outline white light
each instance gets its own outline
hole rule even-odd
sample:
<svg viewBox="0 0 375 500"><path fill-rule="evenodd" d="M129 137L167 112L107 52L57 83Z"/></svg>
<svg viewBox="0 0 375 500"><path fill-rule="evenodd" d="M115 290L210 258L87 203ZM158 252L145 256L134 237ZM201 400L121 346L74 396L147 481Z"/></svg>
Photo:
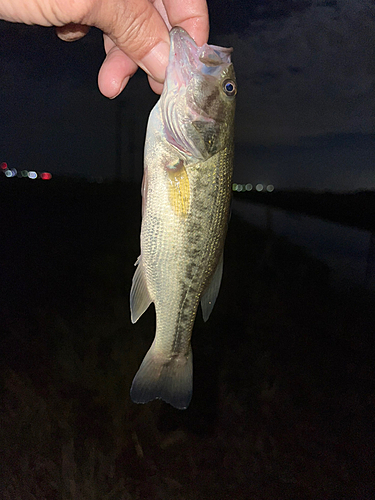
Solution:
<svg viewBox="0 0 375 500"><path fill-rule="evenodd" d="M243 190L243 186L240 184L238 184L237 187L237 192L241 192Z"/></svg>
<svg viewBox="0 0 375 500"><path fill-rule="evenodd" d="M245 187L246 191L251 191L253 188L252 184L248 183Z"/></svg>
<svg viewBox="0 0 375 500"><path fill-rule="evenodd" d="M274 186L272 185L268 185L266 188L267 191L270 192L274 191Z"/></svg>
<svg viewBox="0 0 375 500"><path fill-rule="evenodd" d="M29 171L28 173L28 177L31 179L36 179L37 177L37 173L34 171Z"/></svg>
<svg viewBox="0 0 375 500"><path fill-rule="evenodd" d="M260 192L263 191L264 188L262 184L261 185L260 183L256 185L256 191Z"/></svg>
<svg viewBox="0 0 375 500"><path fill-rule="evenodd" d="M5 172L5 176L9 178L13 177L13 174L11 170L6 170Z"/></svg>

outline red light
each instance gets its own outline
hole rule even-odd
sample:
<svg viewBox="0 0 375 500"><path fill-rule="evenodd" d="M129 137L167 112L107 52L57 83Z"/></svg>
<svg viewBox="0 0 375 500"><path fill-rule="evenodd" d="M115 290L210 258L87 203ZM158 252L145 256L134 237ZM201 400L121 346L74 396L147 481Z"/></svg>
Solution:
<svg viewBox="0 0 375 500"><path fill-rule="evenodd" d="M6 162L2 162L0 166L1 169L3 170L7 170L8 166Z"/></svg>
<svg viewBox="0 0 375 500"><path fill-rule="evenodd" d="M47 172L44 172L40 174L41 179L45 180L49 180L53 177L52 176L51 174Z"/></svg>

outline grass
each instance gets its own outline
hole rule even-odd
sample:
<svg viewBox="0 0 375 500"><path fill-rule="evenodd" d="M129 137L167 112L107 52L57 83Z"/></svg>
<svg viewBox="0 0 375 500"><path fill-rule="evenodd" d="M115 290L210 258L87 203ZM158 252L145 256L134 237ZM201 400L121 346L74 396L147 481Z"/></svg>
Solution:
<svg viewBox="0 0 375 500"><path fill-rule="evenodd" d="M139 406L129 400L130 383L154 335L155 319L152 307L134 326L129 322L128 295L139 247L140 200L138 186L70 183L65 185L19 184L5 188L2 197L6 207L2 233L8 235L2 261L1 357L0 472L0 497L5 500L52 499L153 499L157 500L246 499L371 499L375 491L373 475L375 442L372 430L375 408L373 323L374 319L374 300L366 291L358 289L340 293L330 287L329 269L302 250L281 239L272 238L232 216L225 254L225 266L221 292L210 320L206 325L198 313L193 336L194 366L194 396L188 411L178 411L159 401Z"/></svg>

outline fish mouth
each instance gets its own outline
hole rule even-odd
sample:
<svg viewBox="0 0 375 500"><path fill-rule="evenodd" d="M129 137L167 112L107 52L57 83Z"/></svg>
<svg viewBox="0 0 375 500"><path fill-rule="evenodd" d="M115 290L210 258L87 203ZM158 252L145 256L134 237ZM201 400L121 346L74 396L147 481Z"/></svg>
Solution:
<svg viewBox="0 0 375 500"><path fill-rule="evenodd" d="M166 80L174 87L179 87L191 78L192 71L197 70L197 62L199 62L198 52L199 48L187 32L182 27L174 27L170 33L170 41L169 64L167 70Z"/></svg>
<svg viewBox="0 0 375 500"><path fill-rule="evenodd" d="M178 89L182 86L187 84L192 77L194 73L198 72L209 75L215 76L222 71L222 67L231 63L231 48L226 48L205 44L199 47L186 31L182 27L176 26L170 32L170 43L169 62L166 75L166 79L167 85L170 90L173 88Z"/></svg>

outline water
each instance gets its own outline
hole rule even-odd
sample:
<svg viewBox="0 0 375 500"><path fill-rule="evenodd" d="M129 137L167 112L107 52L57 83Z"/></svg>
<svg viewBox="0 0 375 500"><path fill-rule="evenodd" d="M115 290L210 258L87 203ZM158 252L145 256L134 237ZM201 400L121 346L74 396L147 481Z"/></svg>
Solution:
<svg viewBox="0 0 375 500"><path fill-rule="evenodd" d="M267 220L275 234L285 237L291 242L308 249L310 254L326 263L331 268L333 281L339 286L364 285L375 290L375 276L374 261L370 269L370 274L366 270L371 236L370 232L305 215L247 201L233 200L233 211L251 224L264 229L267 227Z"/></svg>

